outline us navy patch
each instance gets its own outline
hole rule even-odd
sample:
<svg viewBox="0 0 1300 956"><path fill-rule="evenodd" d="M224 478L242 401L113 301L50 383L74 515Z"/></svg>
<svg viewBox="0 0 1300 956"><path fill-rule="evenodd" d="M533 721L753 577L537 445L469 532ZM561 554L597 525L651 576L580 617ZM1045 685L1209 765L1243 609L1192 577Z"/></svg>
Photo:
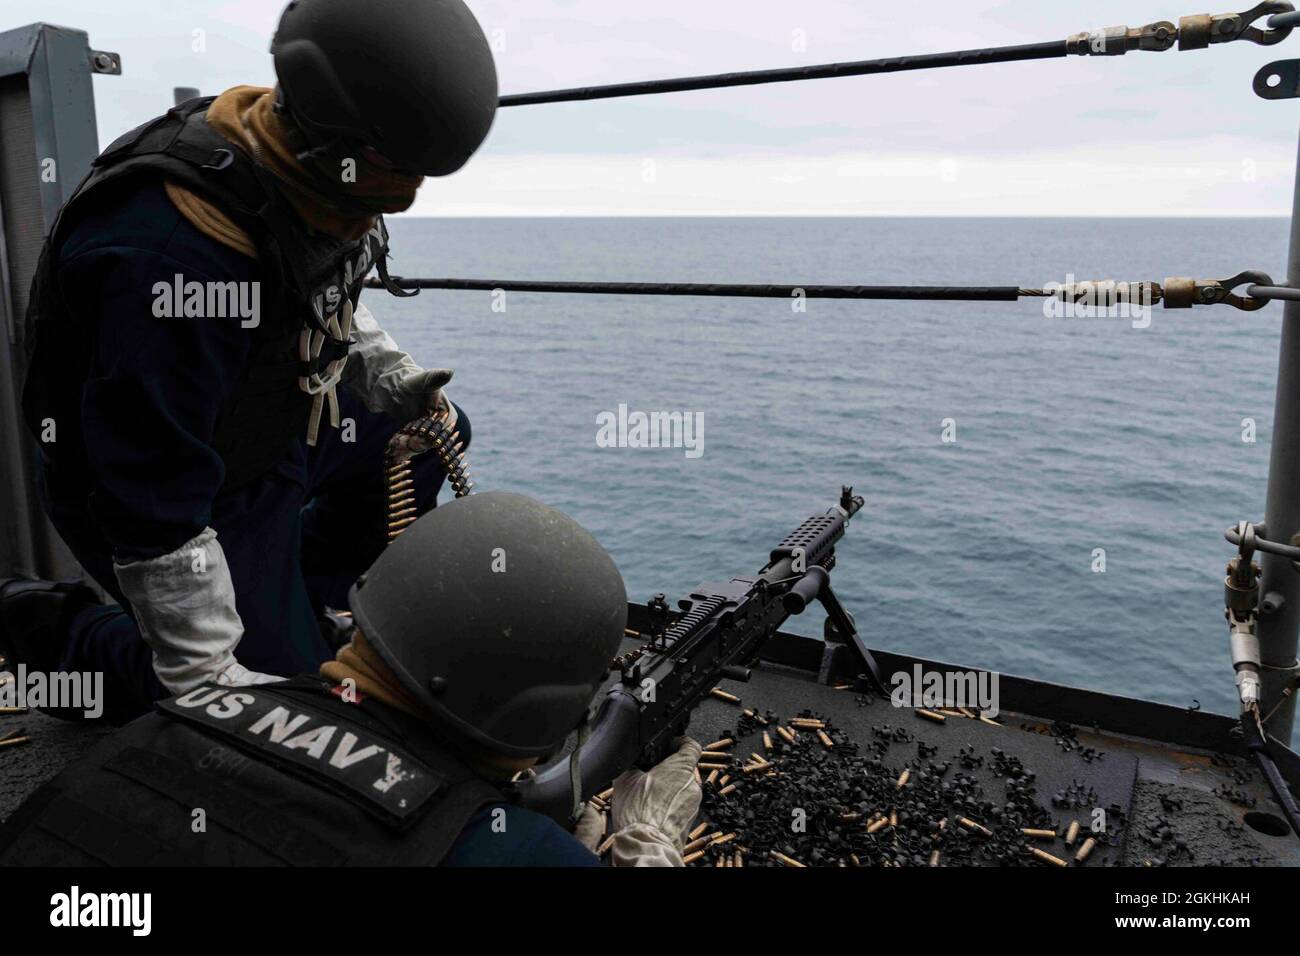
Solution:
<svg viewBox="0 0 1300 956"><path fill-rule="evenodd" d="M341 728L332 715L320 712L287 695L276 694L256 687L227 687L205 684L183 695L158 703L158 708L174 718L197 725L321 785L342 793L365 808L399 825L410 822L445 785L444 778L385 739L359 727Z"/></svg>

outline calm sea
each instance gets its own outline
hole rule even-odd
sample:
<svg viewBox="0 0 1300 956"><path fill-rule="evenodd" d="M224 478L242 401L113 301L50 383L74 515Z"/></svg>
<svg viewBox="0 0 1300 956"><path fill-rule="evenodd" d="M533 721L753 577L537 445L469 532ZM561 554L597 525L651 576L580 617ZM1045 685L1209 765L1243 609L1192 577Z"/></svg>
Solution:
<svg viewBox="0 0 1300 956"><path fill-rule="evenodd" d="M788 301L509 294L498 312L491 294L432 292L404 301L373 291L367 299L380 320L421 363L458 369L450 393L474 421L472 464L479 486L530 493L574 515L599 538L621 566L633 601L664 591L674 601L699 582L755 572L784 533L835 502L841 483L852 483L868 504L840 546L835 581L870 644L1001 671L1226 712L1235 710L1221 599L1228 525L1263 515L1281 306L1250 314L1224 308L1154 313L1149 329L1124 318L1048 319L1040 302L962 304L812 301L797 315ZM1223 277L1251 267L1284 277L1287 225L1281 220L606 219L408 220L392 222L396 274L492 278L811 283L1034 285L1077 278ZM624 404L632 411L702 414L704 451L599 447L597 417ZM1243 442L1244 419L1255 421L1257 441ZM820 633L811 613L793 629Z"/></svg>

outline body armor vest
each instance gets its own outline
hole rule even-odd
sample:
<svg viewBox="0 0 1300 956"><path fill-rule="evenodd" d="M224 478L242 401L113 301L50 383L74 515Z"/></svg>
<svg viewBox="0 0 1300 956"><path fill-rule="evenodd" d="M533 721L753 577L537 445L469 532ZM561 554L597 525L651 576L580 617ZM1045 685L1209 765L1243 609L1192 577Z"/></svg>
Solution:
<svg viewBox="0 0 1300 956"><path fill-rule="evenodd" d="M320 392L322 377L331 364L346 357L349 344L339 316L355 307L366 273L377 264L386 286L393 288L385 268L387 233L381 216L360 241L342 241L310 231L279 192L273 175L210 127L205 119L211 97L188 102L118 138L94 162L90 173L64 205L44 245L33 284L26 324L32 351L23 402L27 426L38 434L42 420L68 408L69 392L79 393L79 382L69 382L69 369L85 369L89 357L69 356L69 317L57 284L58 252L86 199L126 188L146 175L176 183L215 204L254 239L266 281L262 302L270 304L256 327L248 330L255 340L252 355L234 395L220 413L211 443L226 464L225 490L256 479L287 454L292 442L304 436L314 399L305 386Z"/></svg>
<svg viewBox="0 0 1300 956"><path fill-rule="evenodd" d="M419 720L369 699L353 704L341 701L339 687L319 678L302 677L281 683L246 687L206 685L158 705L159 712L129 724L35 793L0 830L0 865L212 866L241 865L436 865L445 857L469 820L485 806L506 801L501 791L435 743Z"/></svg>

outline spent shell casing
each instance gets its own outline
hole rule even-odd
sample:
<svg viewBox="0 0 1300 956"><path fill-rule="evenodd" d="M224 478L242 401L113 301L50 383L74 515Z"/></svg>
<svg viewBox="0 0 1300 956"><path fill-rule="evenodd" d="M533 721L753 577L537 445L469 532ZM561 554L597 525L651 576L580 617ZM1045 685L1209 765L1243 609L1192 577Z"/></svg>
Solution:
<svg viewBox="0 0 1300 956"><path fill-rule="evenodd" d="M1096 845L1096 839L1090 836L1083 843L1075 856L1076 862L1082 863L1088 858Z"/></svg>
<svg viewBox="0 0 1300 956"><path fill-rule="evenodd" d="M1069 826L1066 833L1065 842L1067 846L1072 846L1076 840L1079 832L1080 827L1078 821L1072 821Z"/></svg>
<svg viewBox="0 0 1300 956"><path fill-rule="evenodd" d="M1064 867L1068 866L1067 861L1061 859L1036 847L1028 846L1027 849L1035 858L1043 862L1060 867Z"/></svg>

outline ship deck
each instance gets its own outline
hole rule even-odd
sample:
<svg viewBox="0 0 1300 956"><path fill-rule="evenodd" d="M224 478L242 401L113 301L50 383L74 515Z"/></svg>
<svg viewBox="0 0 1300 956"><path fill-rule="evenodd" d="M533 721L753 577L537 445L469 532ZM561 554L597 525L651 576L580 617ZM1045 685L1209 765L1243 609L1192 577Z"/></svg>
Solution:
<svg viewBox="0 0 1300 956"><path fill-rule="evenodd" d="M1075 820L1090 834L1093 807L1107 810L1107 828L1084 866L1300 865L1300 840L1292 835L1260 772L1246 756L1229 717L1005 675L999 679L1000 712L994 724L952 715L940 724L853 687L839 690L816 681L824 643L781 631L768 642L749 682L723 681L721 688L741 699L739 704L709 698L694 714L690 733L704 744L737 734L743 708L776 714L781 721L810 712L834 728L837 746L876 750L883 764L896 768L945 761L978 780L986 796L996 803L1005 788L993 751L1014 756L1033 776L1037 802L1049 811L1059 835ZM8 816L29 793L113 729L93 724L62 722L34 712L0 717L0 738L14 729L32 738L26 744L0 749L0 820ZM876 650L883 673L966 671L970 668ZM1294 789L1300 781L1300 757L1279 746L1277 764ZM762 727L739 736L736 754L763 753ZM1060 837L1034 844L1070 864L1079 843L1067 848ZM630 605L629 627L637 631L648 625L642 605Z"/></svg>

